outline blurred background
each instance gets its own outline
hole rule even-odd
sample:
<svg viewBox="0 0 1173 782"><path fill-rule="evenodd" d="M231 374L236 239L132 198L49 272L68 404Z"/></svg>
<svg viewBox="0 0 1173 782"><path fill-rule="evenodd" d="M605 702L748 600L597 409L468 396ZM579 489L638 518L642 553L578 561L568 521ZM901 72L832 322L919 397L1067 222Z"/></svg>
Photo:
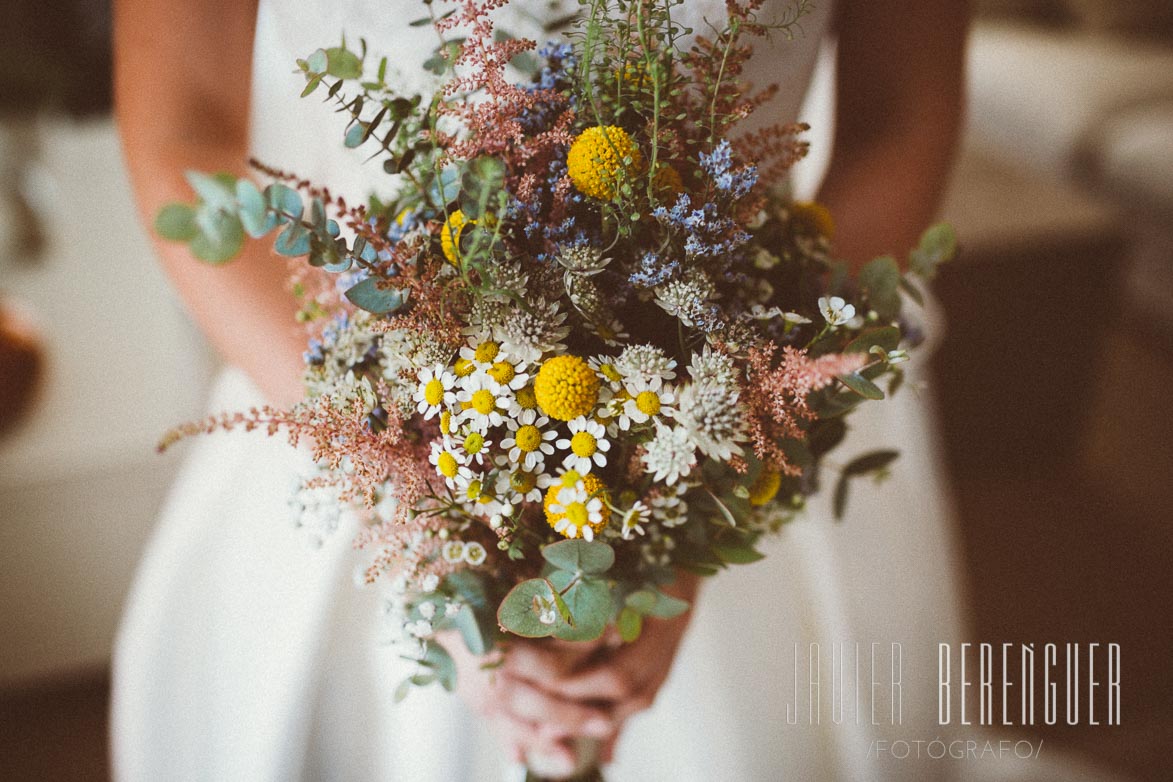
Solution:
<svg viewBox="0 0 1173 782"><path fill-rule="evenodd" d="M932 369L964 556L972 638L997 642L1119 642L1124 649L1124 724L1116 728L1036 728L1024 734L1089 758L1129 779L1173 779L1173 665L1173 421L1165 402L1173 383L1173 4L1166 0L979 0L970 46L970 109L965 141L944 211L962 238L963 253L935 284L951 325ZM216 363L162 278L134 210L109 107L109 10L104 0L5 1L0 36L0 632L0 780L104 780L108 659L124 595L180 455L155 456L155 439L170 425L199 416ZM827 105L825 87L816 86L811 112Z"/></svg>

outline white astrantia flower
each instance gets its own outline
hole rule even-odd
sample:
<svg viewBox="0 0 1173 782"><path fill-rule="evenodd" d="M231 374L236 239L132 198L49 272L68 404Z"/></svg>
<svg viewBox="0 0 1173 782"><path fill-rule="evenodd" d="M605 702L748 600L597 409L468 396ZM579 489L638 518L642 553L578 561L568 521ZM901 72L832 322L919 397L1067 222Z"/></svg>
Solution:
<svg viewBox="0 0 1173 782"><path fill-rule="evenodd" d="M713 381L690 384L683 388L679 396L677 419L702 452L708 457L726 463L731 457L742 453L741 442L745 442L748 438L745 412L738 403L739 392Z"/></svg>
<svg viewBox="0 0 1173 782"><path fill-rule="evenodd" d="M525 409L517 416L506 420L509 436L501 440L501 448L506 450L509 461L526 471L537 472L543 471L545 457L554 453L555 448L552 442L557 436L557 431L552 427L547 428L549 424L549 418L532 409Z"/></svg>
<svg viewBox="0 0 1173 782"><path fill-rule="evenodd" d="M590 496L581 478L572 486L565 486L558 491L554 502L549 507L550 513L563 516L554 523L554 530L569 538L574 538L580 535L588 542L594 539L594 527L602 524L604 520L604 506L601 498Z"/></svg>
<svg viewBox="0 0 1173 782"><path fill-rule="evenodd" d="M503 387L483 371L478 371L462 379L461 388L457 395L457 401L461 403L462 410L458 416L458 420L483 433L491 426L499 426L505 421L503 412L509 408L511 394L507 387Z"/></svg>
<svg viewBox="0 0 1173 782"><path fill-rule="evenodd" d="M637 501L629 510L624 513L621 525L621 535L624 540L630 540L633 534L637 534L641 536L645 534L643 526L649 520L651 513L650 509L641 501Z"/></svg>
<svg viewBox="0 0 1173 782"><path fill-rule="evenodd" d="M456 376L442 366L422 368L417 375L419 383L413 395L413 399L417 404L417 412L423 415L425 419L431 419L445 407L455 406L457 400L455 391L456 381Z"/></svg>
<svg viewBox="0 0 1173 782"><path fill-rule="evenodd" d="M710 346L706 344L701 353L693 353L689 367L689 375L695 383L715 382L727 387L735 388L739 386L738 379L740 373L732 357L723 351L715 350Z"/></svg>
<svg viewBox="0 0 1173 782"><path fill-rule="evenodd" d="M655 303L662 309L679 320L686 326L692 328L696 326L699 319L716 296L716 290L712 282L704 272L696 271L684 279L674 279L655 287Z"/></svg>
<svg viewBox="0 0 1173 782"><path fill-rule="evenodd" d="M672 486L684 476L690 473L697 462L694 443L688 431L682 427L673 427L657 422L655 437L645 445L643 460L648 472L652 474L653 480Z"/></svg>
<svg viewBox="0 0 1173 782"><path fill-rule="evenodd" d="M340 410L361 409L364 415L369 415L378 404L378 399L369 379L365 375L358 378L353 371L349 371L345 376L337 379L332 386L324 390L324 394L329 395L331 406Z"/></svg>
<svg viewBox="0 0 1173 782"><path fill-rule="evenodd" d="M662 381L668 381L675 378L676 361L667 357L662 350L653 345L632 345L626 348L615 361L614 367L627 382L641 380L650 383L657 377Z"/></svg>
<svg viewBox="0 0 1173 782"><path fill-rule="evenodd" d="M525 307L515 306L509 317L499 328L502 340L501 345L510 355L528 363L538 362L544 353L565 351L564 341L571 330L564 323L568 314L561 312L556 302L530 301Z"/></svg>
<svg viewBox="0 0 1173 782"><path fill-rule="evenodd" d="M602 424L583 416L569 422L567 426L571 435L569 438L558 439L555 444L560 449L569 451L562 464L568 470L574 470L581 474L588 474L594 466L603 467L607 464L606 454L610 449L610 443L606 438L606 431Z"/></svg>
<svg viewBox="0 0 1173 782"><path fill-rule="evenodd" d="M620 430L627 431L635 424L643 424L655 418L674 417L676 413L675 405L677 397L672 387L663 383L659 377L654 377L650 380L639 379L628 382L625 386L625 396L616 420Z"/></svg>
<svg viewBox="0 0 1173 782"><path fill-rule="evenodd" d="M484 563L487 556L486 550L482 544L478 542L472 541L464 544L463 558L464 562L475 567Z"/></svg>
<svg viewBox="0 0 1173 782"><path fill-rule="evenodd" d="M818 299L818 306L821 313L829 325L833 327L846 323L855 317L856 311L854 306L846 302L843 298L836 296L822 297Z"/></svg>

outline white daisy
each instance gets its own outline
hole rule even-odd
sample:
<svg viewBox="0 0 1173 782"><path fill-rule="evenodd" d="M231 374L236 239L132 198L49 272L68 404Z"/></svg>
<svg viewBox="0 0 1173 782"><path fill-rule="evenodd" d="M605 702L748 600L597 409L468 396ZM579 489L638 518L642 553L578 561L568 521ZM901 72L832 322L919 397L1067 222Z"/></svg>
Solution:
<svg viewBox="0 0 1173 782"><path fill-rule="evenodd" d="M463 559L469 565L476 566L483 564L487 557L487 553L483 545L478 542L472 541L464 544Z"/></svg>
<svg viewBox="0 0 1173 782"><path fill-rule="evenodd" d="M642 525L649 520L651 512L649 508L641 501L637 501L623 516L621 527L621 534L624 540L630 540L633 534L644 535L644 529Z"/></svg>
<svg viewBox="0 0 1173 782"><path fill-rule="evenodd" d="M604 426L596 421L582 416L569 422L568 427L572 437L557 440L555 444L558 448L569 451L562 464L567 470L574 470L582 474L590 473L592 466L604 467L607 463L606 454L610 449L610 443L606 438L606 432Z"/></svg>
<svg viewBox="0 0 1173 782"><path fill-rule="evenodd" d="M444 478L449 487L455 487L455 482L462 470L467 471L466 463L467 455L452 441L446 437L442 437L431 443L431 452L429 458L430 463L435 467L438 474Z"/></svg>
<svg viewBox="0 0 1173 782"><path fill-rule="evenodd" d="M497 473L496 488L497 495L507 503L519 505L525 502L542 502L546 489L556 481L545 472L537 473L520 469L511 471L502 470Z"/></svg>
<svg viewBox="0 0 1173 782"><path fill-rule="evenodd" d="M477 371L463 379L461 390L457 394L457 399L463 409L459 415L459 421L468 423L471 428L484 432L491 426L499 426L505 421L502 411L508 409L510 393L486 373Z"/></svg>
<svg viewBox="0 0 1173 782"><path fill-rule="evenodd" d="M466 455L466 464L476 463L483 466L493 443L480 432L473 430L466 434L460 442L460 446Z"/></svg>
<svg viewBox="0 0 1173 782"><path fill-rule="evenodd" d="M555 502L549 507L549 512L560 517L554 524L554 529L568 538L575 538L580 536L587 541L592 541L594 537L594 527L601 525L604 520L602 499L598 497L590 497L583 482L579 480L574 486L562 488L558 493Z"/></svg>
<svg viewBox="0 0 1173 782"><path fill-rule="evenodd" d="M628 382L625 387L626 396L617 420L620 429L625 431L631 428L632 424L643 424L656 417L673 417L675 413L676 394L670 386L664 385L659 377L654 377L650 381L641 379Z"/></svg>
<svg viewBox="0 0 1173 782"><path fill-rule="evenodd" d="M417 376L419 384L413 396L413 400L417 403L417 412L423 415L425 419L430 419L440 412L445 407L450 407L456 404L456 394L453 390L456 384L456 376L442 367L429 367L420 370Z"/></svg>
<svg viewBox="0 0 1173 782"><path fill-rule="evenodd" d="M511 435L501 441L501 448L506 449L509 461L528 472L540 472L544 467L544 457L554 454L554 445L550 442L557 437L557 432L553 428L545 429L550 420L533 409L522 410L516 418L509 418L506 422Z"/></svg>
<svg viewBox="0 0 1173 782"><path fill-rule="evenodd" d="M441 555L444 560L451 564L457 564L463 562L464 556L465 544L459 540L452 540L445 542L441 548Z"/></svg>
<svg viewBox="0 0 1173 782"><path fill-rule="evenodd" d="M603 355L588 358L588 365L598 374L604 385L610 388L614 391L620 391L623 385L623 377L615 365L616 359Z"/></svg>

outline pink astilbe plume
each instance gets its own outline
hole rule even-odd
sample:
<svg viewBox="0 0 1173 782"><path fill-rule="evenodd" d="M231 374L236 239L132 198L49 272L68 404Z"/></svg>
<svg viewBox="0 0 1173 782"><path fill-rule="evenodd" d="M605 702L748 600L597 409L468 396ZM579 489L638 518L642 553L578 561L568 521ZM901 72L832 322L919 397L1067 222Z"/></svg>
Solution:
<svg viewBox="0 0 1173 782"><path fill-rule="evenodd" d="M770 468L792 476L800 475L801 469L789 462L781 445L786 440L804 440L806 435L805 426L816 418L808 403L808 395L833 383L835 376L855 371L867 360L863 354L830 354L811 359L805 351L788 346L783 348L781 360L775 363L776 345L768 343L762 346L751 348L749 352L748 388L744 398L748 406L752 444L756 456Z"/></svg>

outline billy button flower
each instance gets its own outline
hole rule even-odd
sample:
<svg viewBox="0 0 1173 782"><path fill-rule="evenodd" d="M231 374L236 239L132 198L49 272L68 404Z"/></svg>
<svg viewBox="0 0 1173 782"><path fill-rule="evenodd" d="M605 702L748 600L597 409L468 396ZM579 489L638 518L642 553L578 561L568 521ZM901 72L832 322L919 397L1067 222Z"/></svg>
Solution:
<svg viewBox="0 0 1173 782"><path fill-rule="evenodd" d="M600 379L583 358L572 355L561 355L547 360L542 364L534 383L535 398L542 411L552 418L562 421L569 421L592 413L599 398Z"/></svg>
<svg viewBox="0 0 1173 782"><path fill-rule="evenodd" d="M750 487L748 499L752 506L762 506L767 504L775 498L781 486L782 480L781 472L763 468Z"/></svg>
<svg viewBox="0 0 1173 782"><path fill-rule="evenodd" d="M450 213L442 227L440 237L441 250L446 260L454 267L460 268L460 242L464 229L469 225L475 224L475 221L468 219L461 209L457 209Z"/></svg>
<svg viewBox="0 0 1173 782"><path fill-rule="evenodd" d="M625 173L638 171L643 166L643 158L638 147L626 131L619 127L611 125L587 128L573 142L568 153L567 164L569 177L577 189L585 195L604 201L612 199Z"/></svg>
<svg viewBox="0 0 1173 782"><path fill-rule="evenodd" d="M791 216L797 228L806 233L820 235L828 239L833 239L835 231L835 223L829 210L822 204L811 201L797 201L790 205Z"/></svg>
<svg viewBox="0 0 1173 782"><path fill-rule="evenodd" d="M581 537L589 542L606 526L608 514L606 487L598 477L592 474L582 475L572 470L566 473L548 489L543 503L547 521L553 529L568 538Z"/></svg>

